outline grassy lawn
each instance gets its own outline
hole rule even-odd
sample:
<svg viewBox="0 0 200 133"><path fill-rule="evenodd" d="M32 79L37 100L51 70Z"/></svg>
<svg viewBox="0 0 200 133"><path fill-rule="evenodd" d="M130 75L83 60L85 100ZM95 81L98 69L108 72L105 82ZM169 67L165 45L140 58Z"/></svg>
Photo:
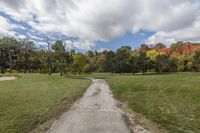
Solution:
<svg viewBox="0 0 200 133"><path fill-rule="evenodd" d="M169 132L174 133L200 132L200 73L175 73L177 74L159 75L140 75L130 76L132 75L126 76L112 76L106 77L106 79L110 85L114 95L116 98L123 102L127 102L131 109L142 114L148 118L158 123L162 126L166 128Z"/></svg>
<svg viewBox="0 0 200 133"><path fill-rule="evenodd" d="M14 133L12 132L20 133L25 133L31 130L38 125L45 122L51 118L54 117L61 111L73 102L77 98L82 94L89 85L90 80L78 79L79 78L74 79L65 77L61 77L56 75L50 77L46 75L34 74L20 74L17 80L9 81L0 81L0 133Z"/></svg>

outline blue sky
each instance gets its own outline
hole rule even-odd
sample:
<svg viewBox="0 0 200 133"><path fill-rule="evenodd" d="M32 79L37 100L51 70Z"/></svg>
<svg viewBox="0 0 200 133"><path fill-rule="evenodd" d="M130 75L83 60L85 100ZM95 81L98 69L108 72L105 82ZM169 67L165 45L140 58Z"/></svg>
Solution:
<svg viewBox="0 0 200 133"><path fill-rule="evenodd" d="M177 41L200 41L200 0L176 0L178 1L170 0L163 1L157 0L111 0L110 1L104 0L32 0L26 1L28 0L0 0L0 36L10 35L20 39L28 37L38 45L46 46L45 42L48 35L52 40L61 39L67 44L67 47L82 51L86 51L90 49L95 50L100 50L107 49L114 50L122 46L127 45L131 46L133 48L138 48L142 43L151 44L155 44L161 42L168 46Z"/></svg>
<svg viewBox="0 0 200 133"><path fill-rule="evenodd" d="M97 50L103 48L109 49L111 50L115 50L120 47L125 45L130 46L134 49L135 49L139 48L141 44L145 43L145 42L149 36L153 35L153 33L149 32L141 32L134 34L133 34L129 32L124 35L120 37L107 42L99 42L95 43L97 44L95 48L95 50Z"/></svg>

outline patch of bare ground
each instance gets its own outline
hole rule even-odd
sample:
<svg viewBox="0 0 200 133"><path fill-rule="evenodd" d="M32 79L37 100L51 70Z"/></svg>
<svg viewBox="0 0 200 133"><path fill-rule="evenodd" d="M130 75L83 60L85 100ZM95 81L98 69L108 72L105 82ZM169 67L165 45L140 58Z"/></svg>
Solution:
<svg viewBox="0 0 200 133"><path fill-rule="evenodd" d="M13 80L18 79L14 76L2 76L1 78L0 76L0 81Z"/></svg>

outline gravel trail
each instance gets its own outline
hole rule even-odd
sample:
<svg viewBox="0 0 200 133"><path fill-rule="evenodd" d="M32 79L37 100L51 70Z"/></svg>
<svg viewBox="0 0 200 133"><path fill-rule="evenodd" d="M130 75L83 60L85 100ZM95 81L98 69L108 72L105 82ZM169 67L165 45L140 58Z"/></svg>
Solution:
<svg viewBox="0 0 200 133"><path fill-rule="evenodd" d="M117 106L117 102L113 97L108 85L104 80L100 79L97 79L93 80L91 85L80 99L76 101L68 111L60 116L58 120L57 120L53 123L51 128L46 132L48 133L131 133L125 120L123 116L123 111L118 108Z"/></svg>

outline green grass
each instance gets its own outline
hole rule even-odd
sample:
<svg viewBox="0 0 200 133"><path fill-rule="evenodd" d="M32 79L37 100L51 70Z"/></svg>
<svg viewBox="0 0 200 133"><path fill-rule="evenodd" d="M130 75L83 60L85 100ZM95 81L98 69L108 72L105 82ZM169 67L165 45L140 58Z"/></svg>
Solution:
<svg viewBox="0 0 200 133"><path fill-rule="evenodd" d="M17 80L7 81L0 81L0 133L26 133L34 128L38 125L43 123L52 118L58 115L59 111L63 111L63 109L72 103L76 99L83 94L85 90L89 85L90 80L78 79L79 78L74 79L65 77L61 77L57 75L50 76L37 74L20 74Z"/></svg>
<svg viewBox="0 0 200 133"><path fill-rule="evenodd" d="M127 102L130 108L135 111L142 114L148 118L156 122L165 128L171 133L175 133L200 132L200 73L176 73L174 74L156 75L150 74L152 75L119 76L114 76L106 77L106 79L110 85L113 93L116 98L123 102Z"/></svg>

